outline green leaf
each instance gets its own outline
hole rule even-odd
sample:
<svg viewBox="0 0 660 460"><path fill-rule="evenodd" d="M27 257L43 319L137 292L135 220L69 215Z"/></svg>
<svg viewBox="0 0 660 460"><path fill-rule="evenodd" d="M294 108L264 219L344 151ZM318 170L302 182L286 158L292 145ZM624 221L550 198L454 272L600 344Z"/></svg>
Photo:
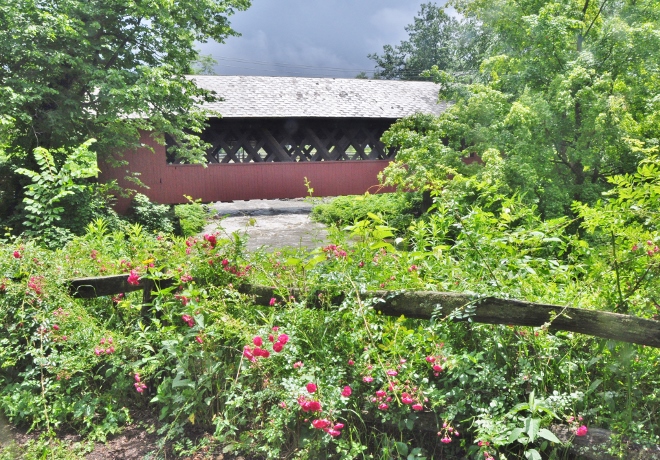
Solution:
<svg viewBox="0 0 660 460"><path fill-rule="evenodd" d="M407 456L408 454L408 445L402 442L396 442L395 444L398 454L402 456Z"/></svg>
<svg viewBox="0 0 660 460"><path fill-rule="evenodd" d="M534 418L526 418L525 421L525 431L529 437L531 442L534 442L538 434L540 427L540 419Z"/></svg>
<svg viewBox="0 0 660 460"><path fill-rule="evenodd" d="M557 443L561 443L561 441L557 438L555 434L550 431L550 430L543 428L538 431L538 436L552 442Z"/></svg>
<svg viewBox="0 0 660 460"><path fill-rule="evenodd" d="M542 460L542 458L540 454L537 450L533 449L531 449L524 452L525 457L529 460Z"/></svg>
<svg viewBox="0 0 660 460"><path fill-rule="evenodd" d="M523 432L523 428L517 428L513 429L509 436L507 440L507 444L508 444L512 443L518 439Z"/></svg>

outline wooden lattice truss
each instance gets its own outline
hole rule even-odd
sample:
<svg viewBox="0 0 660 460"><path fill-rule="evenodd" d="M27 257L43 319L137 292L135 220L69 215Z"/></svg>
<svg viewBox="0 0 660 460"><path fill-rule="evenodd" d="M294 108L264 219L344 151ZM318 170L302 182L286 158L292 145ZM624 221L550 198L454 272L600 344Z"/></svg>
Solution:
<svg viewBox="0 0 660 460"><path fill-rule="evenodd" d="M396 153L394 149L387 149L380 140L383 133L390 127L394 120L384 119L316 119L291 118L287 119L210 119L208 127L201 136L204 141L212 145L207 154L207 162L212 163L288 162L315 161L375 160L392 159ZM168 154L168 162L173 163L178 161Z"/></svg>

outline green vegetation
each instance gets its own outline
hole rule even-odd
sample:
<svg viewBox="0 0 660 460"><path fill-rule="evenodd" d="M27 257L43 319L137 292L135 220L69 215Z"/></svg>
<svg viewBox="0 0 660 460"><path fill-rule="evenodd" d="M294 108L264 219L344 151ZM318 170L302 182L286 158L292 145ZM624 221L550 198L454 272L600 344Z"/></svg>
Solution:
<svg viewBox="0 0 660 460"><path fill-rule="evenodd" d="M49 150L55 159L54 168L58 170L69 160L69 155L93 137L97 142L86 147L115 166L121 163L121 155L140 146L140 131L167 133L177 142L177 155L191 162L203 162L205 147L197 135L204 126L206 116L196 102L213 100L213 96L184 77L200 62L206 62L194 45L211 39L221 42L227 37L236 34L229 26L228 16L249 6L249 0L205 0L181 3L164 0L117 0L113 2L6 0L0 7L0 218L18 233L25 229L14 224L24 222L25 178L16 172L17 168L40 172L34 151L37 147ZM61 202L57 205L65 208L64 214L76 211L76 203ZM156 140L164 143L164 136L156 136Z"/></svg>
<svg viewBox="0 0 660 460"><path fill-rule="evenodd" d="M400 193L372 194L368 193L362 196L344 196L335 198L328 203L317 204L313 207L311 216L315 220L326 224L345 225L352 224L357 221L367 219L370 214L377 215L391 226L395 228L404 229L410 225L415 213L420 214L421 198L419 194L411 193Z"/></svg>
<svg viewBox="0 0 660 460"><path fill-rule="evenodd" d="M183 238L151 233L137 223L112 232L100 219L58 251L45 249L28 240L6 240L0 247L0 296L1 328L0 407L12 424L52 433L74 429L90 440L105 440L146 409L160 417L159 437L170 441L178 453L195 451L191 427L208 432L205 447L268 458L442 458L465 455L471 458L563 458L566 449L549 429L562 423L579 436L591 427L611 428L616 434L604 450L624 455L629 441L648 447L658 443L659 350L552 330L552 320L540 329L467 323L481 296L512 298L655 317L660 278L657 182L658 159L648 159L634 175L612 178L612 194L596 206L575 205L585 236L565 232L573 221L564 217L546 221L520 198L498 195L499 187L484 187L467 201L451 187L436 196L434 207L424 218L414 220L400 239L391 241L395 231L376 215L353 223L350 236L336 233L336 242L310 252L291 249L273 253L246 253L240 236ZM380 315L377 300L365 300L365 290L428 289L477 293L474 305L446 320L426 321ZM86 300L71 298L64 280L74 277L124 273L128 280L174 278L174 285L155 292L154 302L143 308L141 292ZM236 289L243 283L277 286L270 306L259 306ZM291 288L303 289L300 301L290 298ZM340 293L345 295L338 305L331 300ZM49 452L59 456L56 442Z"/></svg>
<svg viewBox="0 0 660 460"><path fill-rule="evenodd" d="M199 200L193 200L192 197L185 197L188 199L189 203L185 205L178 205L174 207L174 215L179 219L180 234L184 236L194 236L202 231L207 222L207 219L213 216L213 214L207 206L201 204Z"/></svg>
<svg viewBox="0 0 660 460"><path fill-rule="evenodd" d="M456 21L429 3L408 29L410 39L374 58L388 78L407 78L420 70L439 83L440 96L455 103L442 117L416 116L397 122L383 139L400 151L383 176L384 184L415 192L340 198L314 209L314 218L341 226L326 246L310 251L247 252L241 236L195 235L203 225L207 210L196 201L171 209L136 194L130 221L121 220L107 207L107 187L90 183L95 173L94 152L114 153L136 145L140 128L173 134L186 158L193 162L204 149L195 135L204 122L192 98L207 98L182 76L199 57L192 43L231 34L226 17L250 2L239 0L204 0L184 6L167 1L95 3L10 0L0 12L0 156L0 213L9 229L0 242L0 412L11 424L39 434L28 445L1 446L0 458L77 458L145 413L159 419L154 457L193 455L200 448L264 458L410 459L443 458L551 460L568 457L567 448L555 435L554 426L563 425L572 436L586 436L595 426L614 432L602 450L625 459L629 449L655 448L660 442L660 349L553 330L567 306L659 319L660 272L658 121L660 6L655 0L454 0L451 4L464 18ZM399 291L408 289L470 293L473 300L446 318L439 303L430 321L384 315L369 291ZM555 315L539 328L472 323L483 296L557 304ZM122 274L130 285L154 281L153 299L145 305L142 292L121 293L85 300L72 297L67 282L70 278ZM242 283L276 287L268 307L241 292ZM433 198L431 208L418 216L421 192ZM74 432L84 436L80 444L59 440L58 435ZM465 156L481 159L466 165Z"/></svg>

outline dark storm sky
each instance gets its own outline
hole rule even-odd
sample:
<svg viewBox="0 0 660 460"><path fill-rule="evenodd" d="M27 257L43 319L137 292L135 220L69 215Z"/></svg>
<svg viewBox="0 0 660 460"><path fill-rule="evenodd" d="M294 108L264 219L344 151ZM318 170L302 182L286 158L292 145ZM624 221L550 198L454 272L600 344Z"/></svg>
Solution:
<svg viewBox="0 0 660 460"><path fill-rule="evenodd" d="M243 36L229 38L224 44L210 43L200 45L203 54L210 54L219 62L214 71L222 75L267 75L352 78L361 71L366 71L370 76L374 69L374 62L367 58L368 53L381 53L384 44L396 45L408 37L403 27L412 22L424 0L253 0L253 4L247 11L238 13L231 18L232 27Z"/></svg>

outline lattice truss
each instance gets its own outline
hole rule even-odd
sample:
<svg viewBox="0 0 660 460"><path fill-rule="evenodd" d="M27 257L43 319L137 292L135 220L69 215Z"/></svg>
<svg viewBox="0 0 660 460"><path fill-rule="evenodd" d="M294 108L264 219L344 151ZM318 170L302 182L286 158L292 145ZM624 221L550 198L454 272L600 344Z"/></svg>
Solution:
<svg viewBox="0 0 660 460"><path fill-rule="evenodd" d="M210 119L208 127L202 135L202 139L213 146L207 152L207 162L213 163L288 162L315 161L381 160L394 159L395 149L387 149L380 140L381 136L390 126L394 120L374 119L246 119ZM178 162L173 156L168 154L168 161L173 164ZM170 144L174 141L168 138Z"/></svg>

